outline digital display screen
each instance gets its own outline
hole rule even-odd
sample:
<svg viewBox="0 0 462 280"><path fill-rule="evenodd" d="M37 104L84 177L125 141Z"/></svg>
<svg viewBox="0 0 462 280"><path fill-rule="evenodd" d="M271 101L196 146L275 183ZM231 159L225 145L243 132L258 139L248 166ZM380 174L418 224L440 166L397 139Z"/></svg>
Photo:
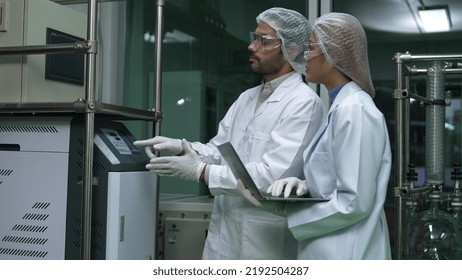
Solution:
<svg viewBox="0 0 462 280"><path fill-rule="evenodd" d="M85 54L79 53L66 53L62 54L46 54L45 71L45 79L58 81L78 85L84 85L84 58ZM84 39L70 35L60 31L49 28L47 28L46 41L47 44L71 44L77 42L85 41Z"/></svg>

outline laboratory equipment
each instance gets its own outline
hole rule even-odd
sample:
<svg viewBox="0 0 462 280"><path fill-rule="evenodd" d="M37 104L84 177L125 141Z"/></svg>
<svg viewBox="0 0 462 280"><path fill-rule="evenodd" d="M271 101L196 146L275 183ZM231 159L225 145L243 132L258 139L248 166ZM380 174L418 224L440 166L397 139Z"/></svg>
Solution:
<svg viewBox="0 0 462 280"><path fill-rule="evenodd" d="M83 159L83 116L44 116L27 116L1 117L0 122L0 206L0 259L29 259L33 260L50 259L80 259L81 246ZM156 210L156 175L145 170L144 166L148 160L146 154L131 144L135 139L121 122L102 118L95 120L92 203L91 259L155 259L155 224L154 214Z"/></svg>
<svg viewBox="0 0 462 280"><path fill-rule="evenodd" d="M396 54L394 58L397 72L396 87L394 94L395 108L395 181L397 185L394 189L395 199L395 239L394 258L443 260L441 259L462 259L462 230L456 219L460 210L460 192L459 188L460 170L456 168L453 172L454 192L447 192L445 184L446 165L449 158L445 158L445 129L445 107L451 104L450 96L446 95L446 74L462 73L460 64L451 62L462 60L462 55L413 55L407 52ZM418 181L418 176L409 154L410 136L410 98L420 103L425 109L425 164L423 173L425 178L423 186L416 187L414 182ZM426 74L426 96L422 96L410 91L410 76ZM409 66L410 62L422 64ZM450 159L457 161L456 157Z"/></svg>
<svg viewBox="0 0 462 280"><path fill-rule="evenodd" d="M207 234L211 214L213 205L213 196L198 196L190 194L161 194L159 200L159 231L157 251L157 259L174 260L182 260L201 259Z"/></svg>
<svg viewBox="0 0 462 280"><path fill-rule="evenodd" d="M462 174L461 165L459 164L454 164L454 169L451 173L451 178L454 182L454 186L453 193L450 203L450 208L454 218L458 221L459 226L462 228L462 194L460 188L460 183L462 178Z"/></svg>
<svg viewBox="0 0 462 280"><path fill-rule="evenodd" d="M418 213L410 217L405 227L405 238L408 239L406 243L405 254L405 259L432 260L449 260L460 259L462 256L462 232L456 220L447 212L441 210L442 194L438 191L434 191L429 194L430 205L430 209Z"/></svg>

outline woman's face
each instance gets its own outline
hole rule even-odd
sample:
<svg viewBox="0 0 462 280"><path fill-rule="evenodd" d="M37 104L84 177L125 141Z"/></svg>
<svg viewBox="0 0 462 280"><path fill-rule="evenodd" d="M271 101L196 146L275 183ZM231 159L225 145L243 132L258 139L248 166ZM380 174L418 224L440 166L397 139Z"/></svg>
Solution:
<svg viewBox="0 0 462 280"><path fill-rule="evenodd" d="M324 75L325 66L329 66L318 44L314 33L311 33L309 42L307 50L304 57L306 62L305 66L306 78L307 81L314 83L323 84L322 79Z"/></svg>

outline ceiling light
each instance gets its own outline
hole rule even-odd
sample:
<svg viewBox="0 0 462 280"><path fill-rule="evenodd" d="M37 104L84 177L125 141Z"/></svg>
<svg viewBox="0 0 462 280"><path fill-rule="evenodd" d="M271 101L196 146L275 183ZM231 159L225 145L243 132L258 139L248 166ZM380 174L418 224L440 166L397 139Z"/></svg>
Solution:
<svg viewBox="0 0 462 280"><path fill-rule="evenodd" d="M450 31L451 23L448 6L427 6L425 7L419 7L418 10L420 18L422 23L423 29L427 32L439 32Z"/></svg>

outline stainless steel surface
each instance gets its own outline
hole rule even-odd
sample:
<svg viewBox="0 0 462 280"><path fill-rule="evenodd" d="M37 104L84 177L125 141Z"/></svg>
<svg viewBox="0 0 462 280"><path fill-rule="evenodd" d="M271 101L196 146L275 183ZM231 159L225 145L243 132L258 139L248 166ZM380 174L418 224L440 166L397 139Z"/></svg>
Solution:
<svg viewBox="0 0 462 280"><path fill-rule="evenodd" d="M428 61L447 60L452 60L450 61L457 60L462 60L462 54L429 54L417 55L413 55L409 53L407 53L403 55L400 55L400 60L406 63L406 62L417 61Z"/></svg>
<svg viewBox="0 0 462 280"><path fill-rule="evenodd" d="M402 189L406 171L404 158L403 157L406 152L405 149L405 143L407 142L405 138L406 133L404 132L405 128L404 122L406 117L404 113L406 101L407 92L404 91L402 74L403 68L403 63L401 59L401 54L397 53L395 56L396 70L395 93L394 97L395 101L395 170L395 183L398 190ZM395 252L394 259L401 259L401 254L402 246L401 242L402 222L402 197L400 196L398 191L395 191L395 227L394 248Z"/></svg>
<svg viewBox="0 0 462 280"><path fill-rule="evenodd" d="M155 102L154 107L156 111L161 112L161 108L162 76L162 44L163 38L162 38L164 26L164 12L165 0L156 0L156 12L157 16L155 35L156 36L155 41L155 84L154 88ZM154 122L154 135L160 135L161 129L160 127L161 123L159 120L158 122Z"/></svg>
<svg viewBox="0 0 462 280"><path fill-rule="evenodd" d="M94 99L95 101L96 75L96 52L90 52L86 54L86 93L85 93L87 104L85 119L84 163L83 168L84 172L82 208L82 225L81 248L81 259L86 260L90 260L91 248L91 229L92 203L93 169L93 147L95 108ZM97 23L96 19L97 11L97 0L88 0L88 7L87 40L94 42L96 41Z"/></svg>
<svg viewBox="0 0 462 280"><path fill-rule="evenodd" d="M156 35L155 44L155 84L154 88L155 102L154 107L156 112L161 112L162 83L162 70L161 66L162 52L162 37L164 26L164 12L165 0L157 0L156 3L156 20L157 18L155 30ZM161 118L153 122L153 128L154 136L161 135ZM155 227L156 239L159 235L159 227L156 225L159 225L159 211L158 206L154 214L156 229ZM157 186L156 205L159 205L159 194L160 192L159 179L157 176ZM156 155L160 155L158 151L156 151Z"/></svg>
<svg viewBox="0 0 462 280"><path fill-rule="evenodd" d="M84 99L80 99L72 103L34 102L12 103L0 103L0 115L19 115L30 114L34 115L45 114L81 114L86 113L87 103ZM143 110L126 107L98 102L94 102L95 108L95 112L99 118L106 118L114 120L139 120L152 121L160 118L160 113L153 111Z"/></svg>
<svg viewBox="0 0 462 280"><path fill-rule="evenodd" d="M76 4L81 4L86 3L89 1L87 0L50 0L52 1L61 4L65 5ZM124 1L129 2L134 0L98 0L98 2L111 2Z"/></svg>
<svg viewBox="0 0 462 280"><path fill-rule="evenodd" d="M90 45L85 42L78 42L71 44L53 44L45 45L23 46L0 47L0 55L15 55L34 54L38 54L61 53L83 53L90 49Z"/></svg>

